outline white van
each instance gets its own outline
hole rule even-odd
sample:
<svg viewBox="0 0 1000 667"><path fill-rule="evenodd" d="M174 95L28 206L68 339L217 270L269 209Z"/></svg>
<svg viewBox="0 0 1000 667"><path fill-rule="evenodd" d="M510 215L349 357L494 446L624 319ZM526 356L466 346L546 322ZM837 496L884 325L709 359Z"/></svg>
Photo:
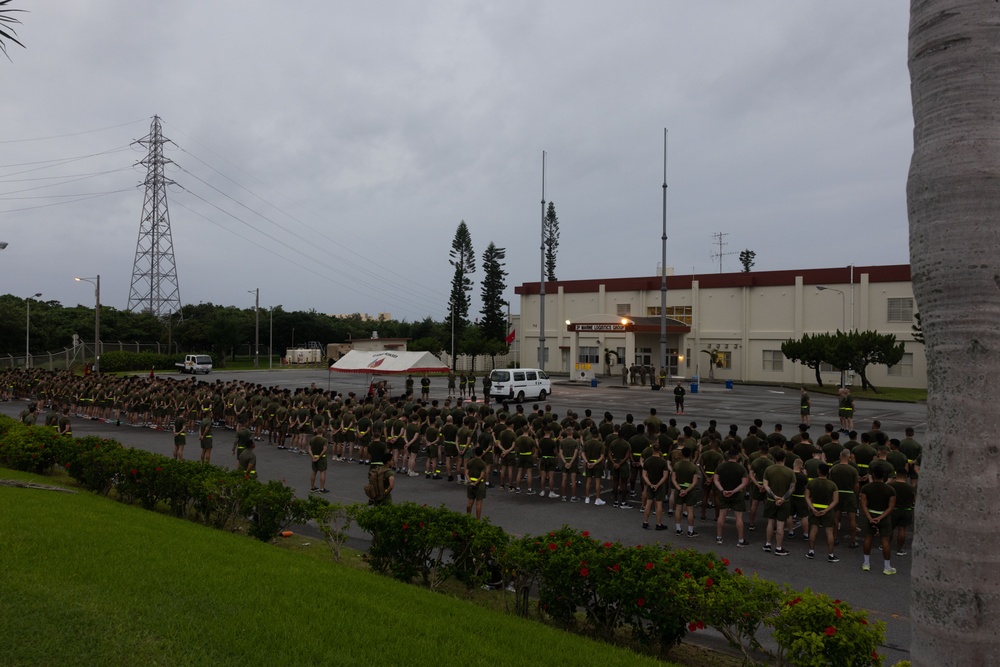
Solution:
<svg viewBox="0 0 1000 667"><path fill-rule="evenodd" d="M542 370L526 368L527 369L499 369L492 371L490 377L491 385L490 394L498 403L507 400L513 400L519 403L527 399L543 401L552 393L550 377Z"/></svg>

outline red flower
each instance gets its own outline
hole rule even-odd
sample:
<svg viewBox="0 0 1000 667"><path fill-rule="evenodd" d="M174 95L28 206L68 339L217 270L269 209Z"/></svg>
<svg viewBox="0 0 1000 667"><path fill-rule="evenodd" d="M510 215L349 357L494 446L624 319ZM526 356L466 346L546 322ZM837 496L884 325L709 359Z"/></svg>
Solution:
<svg viewBox="0 0 1000 667"><path fill-rule="evenodd" d="M713 568L714 570L714 566L712 562L708 562L707 565L708 569L712 570Z"/></svg>
<svg viewBox="0 0 1000 667"><path fill-rule="evenodd" d="M70 467L70 463L67 463L63 466L67 469L71 468Z"/></svg>
<svg viewBox="0 0 1000 667"><path fill-rule="evenodd" d="M865 618L861 618L860 620L861 624L866 625L868 624L868 622Z"/></svg>
<svg viewBox="0 0 1000 667"><path fill-rule="evenodd" d="M707 589L711 588L714 584L713 578L709 577L705 580L705 585L706 589Z"/></svg>
<svg viewBox="0 0 1000 667"><path fill-rule="evenodd" d="M155 469L156 472L162 471L162 467L158 466Z"/></svg>
<svg viewBox="0 0 1000 667"><path fill-rule="evenodd" d="M423 522L419 522L418 525L419 528L423 528L424 526Z"/></svg>
<svg viewBox="0 0 1000 667"><path fill-rule="evenodd" d="M131 472L132 475L137 475L138 471L136 469L132 469Z"/></svg>
<svg viewBox="0 0 1000 667"><path fill-rule="evenodd" d="M740 568L735 568L734 570L735 574L740 575L744 574Z"/></svg>
<svg viewBox="0 0 1000 667"><path fill-rule="evenodd" d="M402 529L405 530L407 530L409 526L407 525L409 524L405 523L402 525Z"/></svg>
<svg viewBox="0 0 1000 667"><path fill-rule="evenodd" d="M553 537L555 536L555 532L553 531L549 533L549 537Z"/></svg>
<svg viewBox="0 0 1000 667"><path fill-rule="evenodd" d="M590 535L589 531L584 531L580 534L584 537L589 537Z"/></svg>
<svg viewBox="0 0 1000 667"><path fill-rule="evenodd" d="M571 546L571 541L567 540L566 542L566 546L568 547Z"/></svg>
<svg viewBox="0 0 1000 667"><path fill-rule="evenodd" d="M683 575L685 579L690 579L691 576L690 573L685 572Z"/></svg>
<svg viewBox="0 0 1000 667"><path fill-rule="evenodd" d="M554 551L557 549L557 545L554 543L550 543L549 545L549 549L552 551Z"/></svg>
<svg viewBox="0 0 1000 667"><path fill-rule="evenodd" d="M583 577L587 577L589 573L589 570L585 567L584 567L580 569L580 575Z"/></svg>
<svg viewBox="0 0 1000 667"><path fill-rule="evenodd" d="M832 626L828 626L825 630L825 635L829 637L835 635L836 633L836 628Z"/></svg>
<svg viewBox="0 0 1000 667"><path fill-rule="evenodd" d="M700 620L698 622L697 620L696 627L699 629L703 629L706 627L704 622Z"/></svg>
<svg viewBox="0 0 1000 667"><path fill-rule="evenodd" d="M603 544L604 548L610 548L614 545L610 542L606 542Z"/></svg>
<svg viewBox="0 0 1000 667"><path fill-rule="evenodd" d="M687 627L689 632L693 632L697 629L697 625L694 622L690 622Z"/></svg>
<svg viewBox="0 0 1000 667"><path fill-rule="evenodd" d="M721 561L723 565L728 567L730 565L730 561L726 558L722 558Z"/></svg>
<svg viewBox="0 0 1000 667"><path fill-rule="evenodd" d="M641 597L637 600L637 604L639 607L643 607L645 604L645 599Z"/></svg>
<svg viewBox="0 0 1000 667"><path fill-rule="evenodd" d="M645 568L646 566L646 570L650 570L654 568L654 564L651 562L647 562Z"/></svg>
<svg viewBox="0 0 1000 667"><path fill-rule="evenodd" d="M872 653L872 657L874 660L878 660L879 658L879 656L876 650L873 650Z"/></svg>
<svg viewBox="0 0 1000 667"><path fill-rule="evenodd" d="M839 607L835 607L835 613L837 617L838 618L842 618L842 613Z"/></svg>
<svg viewBox="0 0 1000 667"><path fill-rule="evenodd" d="M642 545L640 544L641 545L636 545L635 549L642 549Z"/></svg>
<svg viewBox="0 0 1000 667"><path fill-rule="evenodd" d="M581 561L581 567L583 567L587 565L587 561Z"/></svg>
<svg viewBox="0 0 1000 667"><path fill-rule="evenodd" d="M833 602L834 605L838 605L841 604L841 600L837 599Z"/></svg>
<svg viewBox="0 0 1000 667"><path fill-rule="evenodd" d="M802 601L802 597L796 597L796 598L792 600L787 603L787 606L791 607L794 606Z"/></svg>
<svg viewBox="0 0 1000 667"><path fill-rule="evenodd" d="M453 532L453 538L456 539L457 539L458 535L457 532Z"/></svg>
<svg viewBox="0 0 1000 667"><path fill-rule="evenodd" d="M620 565L617 563L612 566L611 567L610 569L616 572L619 572L620 570Z"/></svg>

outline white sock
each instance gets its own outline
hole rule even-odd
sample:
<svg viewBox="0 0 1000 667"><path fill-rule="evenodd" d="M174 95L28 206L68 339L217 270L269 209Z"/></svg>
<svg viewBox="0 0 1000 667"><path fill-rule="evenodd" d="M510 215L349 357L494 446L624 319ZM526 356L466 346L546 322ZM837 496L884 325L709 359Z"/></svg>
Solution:
<svg viewBox="0 0 1000 667"><path fill-rule="evenodd" d="M864 562L863 560L864 565L870 565L870 556L868 555L864 555Z"/></svg>
<svg viewBox="0 0 1000 667"><path fill-rule="evenodd" d="M887 570L891 569L891 563L889 559L884 560L884 569Z"/></svg>

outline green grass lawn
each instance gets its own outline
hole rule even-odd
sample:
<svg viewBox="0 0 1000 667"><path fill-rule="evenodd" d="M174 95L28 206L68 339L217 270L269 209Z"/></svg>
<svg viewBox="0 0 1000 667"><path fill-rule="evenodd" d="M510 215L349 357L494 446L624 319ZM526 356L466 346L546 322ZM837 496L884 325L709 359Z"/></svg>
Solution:
<svg viewBox="0 0 1000 667"><path fill-rule="evenodd" d="M74 495L0 486L0 665L364 665L581 665L662 665L666 663L365 572L81 492ZM51 478L0 469L0 478L56 483Z"/></svg>
<svg viewBox="0 0 1000 667"><path fill-rule="evenodd" d="M908 402L914 403L927 400L927 389L883 387L879 387L877 393L870 390L862 391L860 385L851 388L851 394L857 399ZM835 384L821 386L815 385L806 385L808 391L812 393L836 395L838 388Z"/></svg>

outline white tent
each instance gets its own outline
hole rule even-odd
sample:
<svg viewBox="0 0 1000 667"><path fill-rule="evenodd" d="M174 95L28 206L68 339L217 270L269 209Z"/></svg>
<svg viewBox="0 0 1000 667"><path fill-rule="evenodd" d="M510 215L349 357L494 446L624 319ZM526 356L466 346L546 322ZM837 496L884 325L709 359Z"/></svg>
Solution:
<svg viewBox="0 0 1000 667"><path fill-rule="evenodd" d="M382 351L372 352L352 350L328 368L332 372L337 372L373 375L436 372L448 372L449 367L443 362L429 352L409 351Z"/></svg>

